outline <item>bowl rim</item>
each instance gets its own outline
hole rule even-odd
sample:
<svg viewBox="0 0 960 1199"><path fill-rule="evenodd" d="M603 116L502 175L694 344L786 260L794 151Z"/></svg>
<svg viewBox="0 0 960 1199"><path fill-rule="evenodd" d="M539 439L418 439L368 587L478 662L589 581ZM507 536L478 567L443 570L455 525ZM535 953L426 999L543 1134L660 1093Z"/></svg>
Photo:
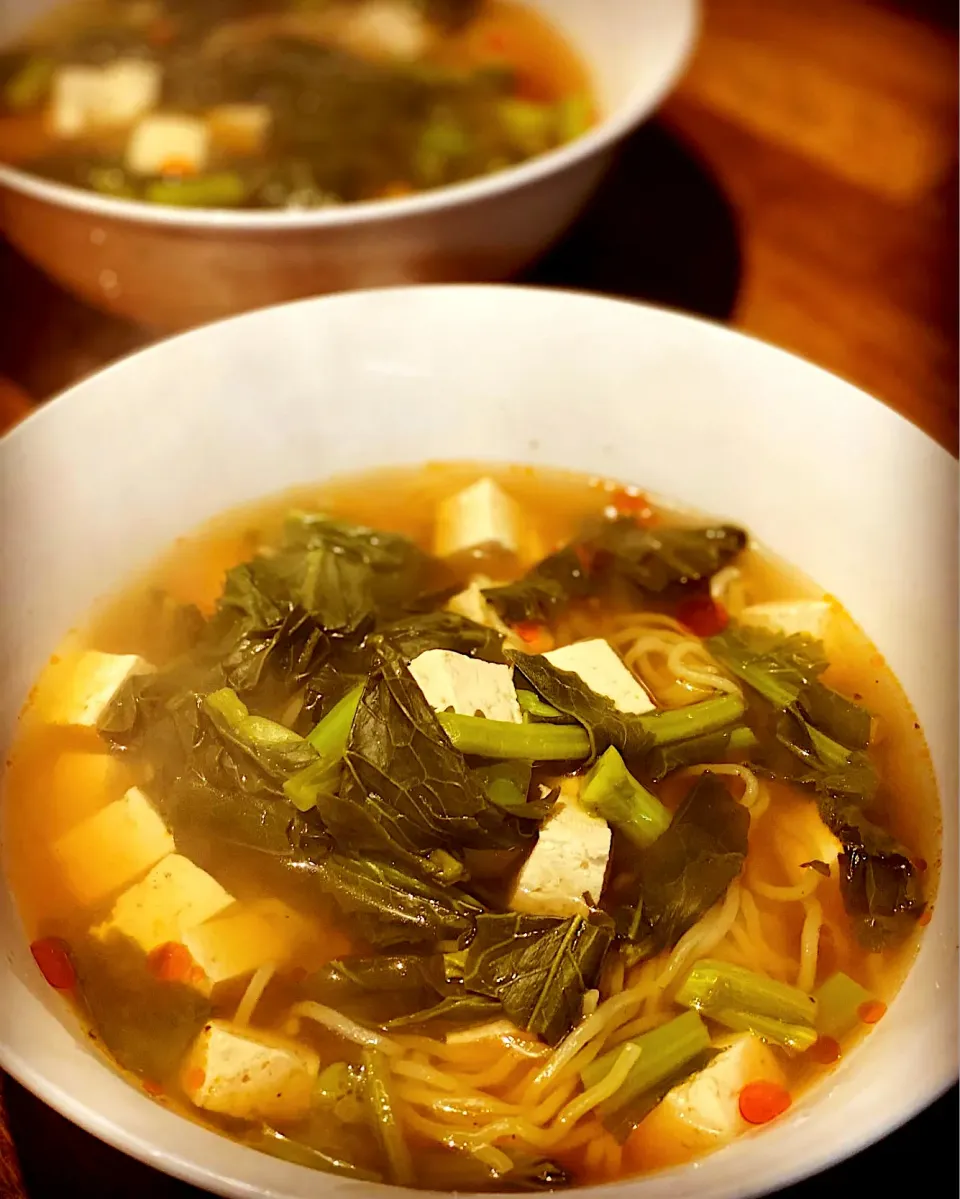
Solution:
<svg viewBox="0 0 960 1199"><path fill-rule="evenodd" d="M244 1177L243 1160L252 1150L233 1142L230 1164L209 1165L183 1151L160 1147L149 1136L100 1109L87 1104L83 1096L67 1091L13 1044L0 1042L0 1065L32 1093L86 1131L149 1166L227 1197L286 1196L284 1177L303 1177L306 1167L277 1162L277 1189L259 1187ZM845 1160L899 1128L941 1097L956 1081L956 1067L947 1054L937 1060L922 1094L900 1106L885 1109L870 1125L842 1142L781 1165L776 1180L761 1186L787 1187ZM570 290L571 297L668 316L671 322L711 331L729 341L752 343L778 358L803 362L805 374L812 371L835 381L840 377L790 352L721 323L657 306ZM306 305L363 304L365 296L391 292L435 292L443 294L488 291L549 294L560 289L480 284L369 289L296 301L228 318L232 321L255 321L262 312ZM59 409L63 403L82 402L78 393L97 376L122 367L127 358L166 352L167 342L207 336L211 325L186 332L129 355L56 396L11 431L8 438L16 441L19 431L47 418L42 413ZM638 1188L645 1182L666 1181L691 1168L687 1164L614 1183L576 1188L585 1199L604 1199L619 1193L612 1188ZM955 456L888 404L882 404L886 419L896 418L906 436L918 436L936 448L938 458L960 474ZM876 401L874 396L843 379L839 381L862 399ZM804 1104L815 1105L822 1092L818 1085L804 1096ZM397 1189L378 1185L376 1193L387 1198ZM742 1194L755 1196L771 1192L754 1189L749 1183ZM861 1044L846 1064L854 1064L865 1046ZM414 1191L420 1195L447 1199L436 1192ZM942 870L951 869L951 862L944 858ZM105 1059L98 1066L113 1073ZM941 794L942 804L952 798ZM220 1135L203 1129L207 1136Z"/></svg>
<svg viewBox="0 0 960 1199"><path fill-rule="evenodd" d="M381 220L419 217L493 199L504 193L538 183L593 158L614 145L652 112L677 82L692 54L701 24L700 0L673 0L668 10L676 23L670 44L671 56L663 61L652 81L633 87L624 100L586 132L563 146L488 175L398 198L358 202L310 210L246 210L181 208L110 197L75 186L46 180L25 170L0 162L0 184L32 199L101 218L180 229L258 231L328 229L376 223ZM595 74L594 64L587 64L591 74Z"/></svg>

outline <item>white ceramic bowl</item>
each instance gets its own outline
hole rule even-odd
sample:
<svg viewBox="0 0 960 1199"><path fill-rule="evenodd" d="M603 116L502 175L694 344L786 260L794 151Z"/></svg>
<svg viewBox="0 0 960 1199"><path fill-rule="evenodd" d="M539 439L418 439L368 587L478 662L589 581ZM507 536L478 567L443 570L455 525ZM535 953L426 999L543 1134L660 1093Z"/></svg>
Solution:
<svg viewBox="0 0 960 1199"><path fill-rule="evenodd" d="M177 329L273 303L340 290L420 282L483 281L507 278L542 252L569 224L599 182L617 142L654 109L679 73L692 46L696 24L697 0L526 0L549 17L582 53L593 76L604 117L595 128L568 146L511 169L481 179L400 200L359 204L311 212L206 212L123 201L52 183L0 164L0 224L12 242L56 280L100 308L159 329ZM1 0L0 43L29 20L62 0Z"/></svg>
<svg viewBox="0 0 960 1199"><path fill-rule="evenodd" d="M604 1189L604 1195L644 1199L737 1199L775 1189L856 1151L920 1110L949 1085L957 1070L957 790L956 463L925 435L864 393L798 359L719 327L658 310L573 294L463 286L359 293L264 310L164 342L89 379L33 416L0 443L0 744L8 738L31 682L62 635L96 599L198 522L230 506L293 484L363 467L463 457L548 464L616 476L740 522L839 596L886 654L925 726L944 803L944 860L940 895L916 965L888 1014L864 1044L778 1124L694 1165ZM0 1064L65 1115L126 1152L223 1195L368 1199L382 1188L325 1178L245 1149L172 1115L126 1084L77 1036L74 1019L35 970L9 896L0 886Z"/></svg>

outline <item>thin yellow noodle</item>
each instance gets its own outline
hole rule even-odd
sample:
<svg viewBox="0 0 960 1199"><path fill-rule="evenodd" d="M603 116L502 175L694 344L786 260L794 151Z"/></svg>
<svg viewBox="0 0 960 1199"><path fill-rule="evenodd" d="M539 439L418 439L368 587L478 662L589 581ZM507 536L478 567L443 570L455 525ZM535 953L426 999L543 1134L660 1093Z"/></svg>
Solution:
<svg viewBox="0 0 960 1199"><path fill-rule="evenodd" d="M529 1064L527 1059L515 1057L505 1057L486 1070L475 1073L464 1071L463 1076L473 1087L480 1089L505 1083L513 1073Z"/></svg>
<svg viewBox="0 0 960 1199"><path fill-rule="evenodd" d="M477 1042L462 1043L442 1041L417 1035L404 1035L394 1039L395 1043L402 1049L417 1050L425 1053L432 1057L439 1057L449 1060L463 1059L465 1052L475 1050ZM496 1037L501 1045L519 1058L535 1059L549 1055L551 1049L539 1041L522 1039L518 1037Z"/></svg>
<svg viewBox="0 0 960 1199"><path fill-rule="evenodd" d="M474 1121L479 1117L496 1116L509 1116L521 1114L517 1106L490 1096L460 1095L439 1095L428 1087L413 1085L403 1085L398 1090L398 1094L407 1102L419 1107L423 1107L439 1116L449 1116Z"/></svg>
<svg viewBox="0 0 960 1199"><path fill-rule="evenodd" d="M260 1000L276 969L274 963L267 963L260 967L252 976L237 1007L234 1018L234 1023L242 1027L248 1025Z"/></svg>
<svg viewBox="0 0 960 1199"><path fill-rule="evenodd" d="M641 1006L647 990L642 987L632 987L602 1002L593 1014L583 1019L552 1052L551 1056L531 1080L531 1091L535 1092L552 1081L577 1054L596 1036L610 1030L617 1018L627 1019L632 1009Z"/></svg>
<svg viewBox="0 0 960 1199"><path fill-rule="evenodd" d="M493 1146L481 1146L474 1152L474 1156L483 1164L487 1166L498 1176L509 1172L512 1168L514 1163L507 1154Z"/></svg>
<svg viewBox="0 0 960 1199"><path fill-rule="evenodd" d="M582 1001L582 1014L585 1016L591 1015L596 1009L598 1005L600 997L599 989L592 989L585 992Z"/></svg>
<svg viewBox="0 0 960 1199"><path fill-rule="evenodd" d="M604 1048L611 1048L625 1041L641 1035L664 1023L669 1017L669 1011L660 1011L650 1015L643 1015L617 1029L608 1040Z"/></svg>
<svg viewBox="0 0 960 1199"><path fill-rule="evenodd" d="M806 912L801 934L800 951L800 965L797 976L796 986L807 993L812 992L816 979L820 935L823 921L821 903L815 898L809 898L804 905Z"/></svg>
<svg viewBox="0 0 960 1199"><path fill-rule="evenodd" d="M401 1046L389 1038L366 1028L333 1009L312 1001L301 1001L291 1007L289 1015L295 1022L300 1018L309 1019L321 1024L345 1039L368 1048L373 1048L392 1056L402 1053Z"/></svg>
<svg viewBox="0 0 960 1199"><path fill-rule="evenodd" d="M789 886L772 884L759 879L751 874L750 885L752 891L766 899L778 902L803 902L812 896L819 885L820 875L812 869L805 872L806 876L799 884Z"/></svg>
<svg viewBox="0 0 960 1199"><path fill-rule="evenodd" d="M744 920L748 953L752 950L757 961L766 963L766 970L772 974L783 978L791 973L794 964L769 945L763 931L761 916L755 900L749 889L744 887L741 893L741 912Z"/></svg>
<svg viewBox="0 0 960 1199"><path fill-rule="evenodd" d="M393 1062L391 1067L394 1074L400 1077L412 1079L442 1091L463 1094L464 1090L464 1083L461 1078L421 1063L401 1059ZM467 1094L480 1098L480 1091L474 1087L470 1087Z"/></svg>
<svg viewBox="0 0 960 1199"><path fill-rule="evenodd" d="M741 963L749 968L760 972L764 972L764 958L761 952L761 947L751 941L749 934L740 925L735 925L730 931L730 937L739 954Z"/></svg>
<svg viewBox="0 0 960 1199"><path fill-rule="evenodd" d="M687 965L699 957L709 954L726 936L733 926L741 907L741 886L735 879L730 885L722 902L716 905L695 925L684 934L671 953L666 965L657 975L656 985L662 993Z"/></svg>
<svg viewBox="0 0 960 1199"><path fill-rule="evenodd" d="M597 1137L588 1145L585 1157L585 1164L588 1170L592 1172L601 1170L605 1165L606 1157L605 1138Z"/></svg>
<svg viewBox="0 0 960 1199"><path fill-rule="evenodd" d="M717 572L710 580L710 597L716 603L722 604L729 613L734 616L738 615L745 605L746 597L740 568L733 566L728 566Z"/></svg>
<svg viewBox="0 0 960 1199"><path fill-rule="evenodd" d="M700 641L689 638L672 646L668 653L666 663L668 671L681 682L695 688L719 691L732 694L740 694L740 686L733 680L723 675L718 668L714 668ZM704 661L700 667L693 665L685 659L691 654L698 654Z"/></svg>
<svg viewBox="0 0 960 1199"><path fill-rule="evenodd" d="M761 811L765 809L769 796L766 788L751 769L745 765L732 763L707 763L687 767L680 773L688 775L701 775L705 773L730 776L739 778L743 785L743 793L741 797L741 803L750 810L754 818L759 814L758 809L762 803Z"/></svg>

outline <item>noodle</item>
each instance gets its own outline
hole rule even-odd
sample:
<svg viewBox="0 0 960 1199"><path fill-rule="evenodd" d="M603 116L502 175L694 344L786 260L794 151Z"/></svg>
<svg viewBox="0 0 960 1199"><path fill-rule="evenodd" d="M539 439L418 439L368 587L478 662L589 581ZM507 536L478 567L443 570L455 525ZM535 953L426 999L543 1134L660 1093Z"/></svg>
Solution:
<svg viewBox="0 0 960 1199"><path fill-rule="evenodd" d="M710 953L729 933L741 908L741 886L736 880L729 887L722 903L714 906L701 920L685 933L672 951L665 967L657 976L656 985L662 991L666 990L682 969L696 958Z"/></svg>
<svg viewBox="0 0 960 1199"><path fill-rule="evenodd" d="M302 1001L293 1005L290 1010L290 1023L299 1027L298 1017L309 1019L321 1024L345 1039L367 1048L376 1049L388 1055L396 1055L402 1053L402 1047L389 1038L366 1028L333 1009L312 1001Z"/></svg>
<svg viewBox="0 0 960 1199"><path fill-rule="evenodd" d="M808 870L804 879L796 885L776 885L751 877L750 885L752 890L762 897L775 902L790 902L795 901L802 902L811 897L818 887L820 877L815 870Z"/></svg>
<svg viewBox="0 0 960 1199"><path fill-rule="evenodd" d="M797 976L797 987L809 993L813 990L816 979L819 949L819 941L823 921L821 903L815 898L811 898L804 903L806 913L801 934L800 951L800 964Z"/></svg>
<svg viewBox="0 0 960 1199"><path fill-rule="evenodd" d="M686 767L683 773L691 775L711 774L734 776L740 779L744 788L740 801L751 813L752 820L758 819L766 810L770 801L769 792L767 788L750 768L745 765L730 763L713 763Z"/></svg>
<svg viewBox="0 0 960 1199"><path fill-rule="evenodd" d="M737 616L746 604L747 597L741 569L735 566L727 566L713 575L710 581L710 595L713 602L723 606L730 615Z"/></svg>
<svg viewBox="0 0 960 1199"><path fill-rule="evenodd" d="M276 966L272 963L267 963L256 970L249 981L236 1010L233 1022L241 1027L249 1024L258 1003L275 972Z"/></svg>
<svg viewBox="0 0 960 1199"><path fill-rule="evenodd" d="M691 638L675 644L667 654L666 665L669 672L676 676L677 680L693 688L718 691L731 694L740 694L740 687L736 682L720 673L719 669L710 665L703 665L699 668L686 661L688 655L696 654L712 663L707 652L700 641Z"/></svg>

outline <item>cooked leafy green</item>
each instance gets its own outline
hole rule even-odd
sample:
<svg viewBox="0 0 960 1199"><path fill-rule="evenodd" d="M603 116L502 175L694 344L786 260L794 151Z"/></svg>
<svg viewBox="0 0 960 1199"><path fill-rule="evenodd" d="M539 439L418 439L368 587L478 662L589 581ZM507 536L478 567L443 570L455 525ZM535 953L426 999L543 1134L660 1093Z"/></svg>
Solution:
<svg viewBox="0 0 960 1199"><path fill-rule="evenodd" d="M839 858L839 878L841 894L859 940L870 950L877 951L905 936L926 907L916 868L906 849L885 831L866 817L856 804L844 804L828 797L820 800L821 817L842 843L843 851Z"/></svg>
<svg viewBox="0 0 960 1199"><path fill-rule="evenodd" d="M653 745L652 739L639 717L624 714L607 698L590 689L576 673L557 668L543 656L507 650L507 658L546 702L559 711L573 717L586 729L591 741L591 758L601 754L612 744L627 758L639 758Z"/></svg>
<svg viewBox="0 0 960 1199"><path fill-rule="evenodd" d="M427 650L444 649L493 662L503 662L502 646L503 636L496 630L479 624L455 613L442 610L410 615L378 627L377 632L367 639L366 644L373 649L383 643L390 644L405 660L410 661Z"/></svg>
<svg viewBox="0 0 960 1199"><path fill-rule="evenodd" d="M545 622L573 600L625 590L630 594L656 595L702 582L731 562L746 547L747 533L733 526L710 526L701 528L653 527L642 526L629 517L618 517L586 531L579 540L549 556L513 583L483 591L484 596L507 622L535 621Z"/></svg>
<svg viewBox="0 0 960 1199"><path fill-rule="evenodd" d="M722 762L753 749L759 742L754 734L747 726L737 726L656 748L648 755L645 765L651 781L655 783L659 782L674 770L693 765Z"/></svg>
<svg viewBox="0 0 960 1199"><path fill-rule="evenodd" d="M660 594L674 587L683 587L706 580L730 563L745 547L748 539L745 531L735 526L723 525L692 528L669 526L647 526L639 524L629 517L620 517L604 524L587 543L592 557L591 573L627 583L643 594Z"/></svg>
<svg viewBox="0 0 960 1199"><path fill-rule="evenodd" d="M698 778L679 806L669 827L647 848L635 854L637 899L631 911L619 914L619 931L635 944L634 957L648 957L673 946L726 892L731 882L740 875L746 856L750 819L748 810L735 800L719 777L706 772Z"/></svg>
<svg viewBox="0 0 960 1199"><path fill-rule="evenodd" d="M593 592L593 586L582 558L574 546L568 546L543 560L515 582L483 590L483 596L506 621L514 624L528 621L546 622L560 609L572 600L585 597Z"/></svg>
<svg viewBox="0 0 960 1199"><path fill-rule="evenodd" d="M503 809L491 803L460 754L453 748L401 656L386 644L380 650L378 667L370 675L352 726L344 758L346 770L339 794L326 800L323 820L338 843L355 851L369 851L410 861L441 848L454 854L466 847L488 848L515 845L524 835Z"/></svg>
<svg viewBox="0 0 960 1199"><path fill-rule="evenodd" d="M583 994L595 986L612 936L612 928L602 916L557 918L512 914L485 914L477 918L477 932L467 951L464 981L467 989L499 1000L508 1017L519 1026L540 1035L550 1044L556 1044L581 1016Z"/></svg>
<svg viewBox="0 0 960 1199"><path fill-rule="evenodd" d="M827 663L821 643L801 634L785 637L781 634L760 628L731 624L724 631L708 639L706 645L712 656L729 671L744 682L775 707L783 710L795 702L803 689L826 669Z"/></svg>
<svg viewBox="0 0 960 1199"><path fill-rule="evenodd" d="M443 886L416 876L395 863L329 853L325 855L293 856L284 862L285 869L304 884L314 887L334 901L350 925L366 942L379 947L457 941L471 934L477 917L485 910L479 902L455 887Z"/></svg>
<svg viewBox="0 0 960 1199"><path fill-rule="evenodd" d="M487 997L468 994L461 979L448 977L445 960L442 954L354 957L328 963L308 978L302 988L306 995L362 1021L388 1028L410 1028L443 1023L448 1025L467 1024L490 1018L499 1011L499 1003Z"/></svg>

